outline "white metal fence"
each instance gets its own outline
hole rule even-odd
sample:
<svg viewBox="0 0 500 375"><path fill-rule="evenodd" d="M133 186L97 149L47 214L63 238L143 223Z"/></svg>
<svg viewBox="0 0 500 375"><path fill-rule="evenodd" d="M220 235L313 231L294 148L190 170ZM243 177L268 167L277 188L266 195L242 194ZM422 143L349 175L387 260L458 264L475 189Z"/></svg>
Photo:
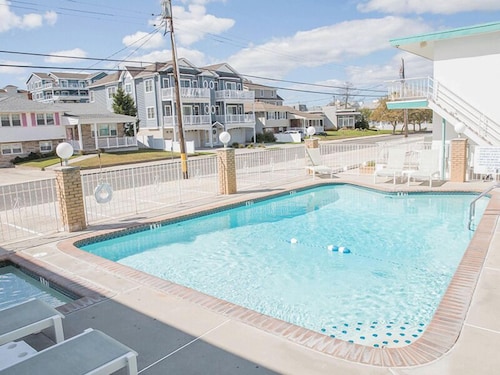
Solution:
<svg viewBox="0 0 500 375"><path fill-rule="evenodd" d="M5 243L31 237L41 236L48 233L56 232L62 228L56 195L55 179L47 179L16 184L0 186L0 243Z"/></svg>
<svg viewBox="0 0 500 375"><path fill-rule="evenodd" d="M82 173L82 181L87 223L92 224L103 222L114 222L121 218L207 198L218 197L218 176L216 155L192 158L187 161L189 178L183 179L180 161L176 160ZM19 184L0 186L0 244L55 232L62 229L57 200L55 178ZM237 190L242 193L264 187L275 187L290 182L308 178L305 167L307 163L304 144L292 147L246 150L236 153ZM360 174L360 167L373 162L377 164L385 164L389 148L404 148L407 152L406 164L409 168L417 163L418 151L430 147L431 143L369 144L332 143L319 145L323 164L337 169L338 173L355 175ZM94 194L96 187L103 182L108 183L113 189L112 200L103 204L97 203ZM474 147L469 148L469 172L467 176L468 180L499 179L498 170L490 176L483 174L475 174L472 166ZM445 149L445 177L448 169L447 151Z"/></svg>

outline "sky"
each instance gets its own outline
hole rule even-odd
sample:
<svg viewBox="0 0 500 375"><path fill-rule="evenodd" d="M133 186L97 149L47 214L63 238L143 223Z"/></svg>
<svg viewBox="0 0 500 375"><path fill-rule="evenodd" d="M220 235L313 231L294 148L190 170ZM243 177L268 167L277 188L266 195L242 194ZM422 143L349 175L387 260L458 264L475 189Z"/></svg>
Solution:
<svg viewBox="0 0 500 375"><path fill-rule="evenodd" d="M177 55L200 67L225 62L250 81L278 88L278 92L287 105L306 104L309 108L327 104L342 97L348 91L352 100L368 103L386 94L386 82L398 78L403 58L406 78L432 76L432 62L397 49L390 44L391 39L492 22L500 21L500 0L191 0L172 0L173 25ZM0 0L0 88L10 84L25 89L30 73L56 71L91 72L129 65L168 61L172 59L170 36L161 16L162 0L9 0Z"/></svg>

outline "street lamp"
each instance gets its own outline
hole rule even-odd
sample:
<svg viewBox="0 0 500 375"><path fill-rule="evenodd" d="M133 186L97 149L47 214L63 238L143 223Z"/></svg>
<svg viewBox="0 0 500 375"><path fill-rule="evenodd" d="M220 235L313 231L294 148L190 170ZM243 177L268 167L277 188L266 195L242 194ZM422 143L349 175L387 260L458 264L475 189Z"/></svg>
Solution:
<svg viewBox="0 0 500 375"><path fill-rule="evenodd" d="M219 139L224 145L224 148L227 148L227 146L231 138L231 136L229 132L225 131L221 133L220 132Z"/></svg>
<svg viewBox="0 0 500 375"><path fill-rule="evenodd" d="M454 125L455 132L458 134L459 139L461 137L461 133L462 135L466 129L465 123L459 122Z"/></svg>
<svg viewBox="0 0 500 375"><path fill-rule="evenodd" d="M312 137L316 132L316 131L315 127L311 126L310 126L306 129L307 135L308 133L310 140Z"/></svg>
<svg viewBox="0 0 500 375"><path fill-rule="evenodd" d="M73 146L70 144L66 142L61 142L56 148L56 153L63 161L64 166L68 166L68 160L73 154Z"/></svg>

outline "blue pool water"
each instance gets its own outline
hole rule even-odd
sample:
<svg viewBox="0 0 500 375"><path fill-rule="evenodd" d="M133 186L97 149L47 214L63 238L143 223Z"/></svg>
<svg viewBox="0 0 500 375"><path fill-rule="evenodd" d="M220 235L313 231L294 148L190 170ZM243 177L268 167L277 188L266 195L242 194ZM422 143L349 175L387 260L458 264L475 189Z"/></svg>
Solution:
<svg viewBox="0 0 500 375"><path fill-rule="evenodd" d="M330 336L367 345L392 347L410 344L420 336L431 319L473 235L467 230L468 208L474 196L470 194L387 194L348 185L333 185L320 187L211 214L108 240L86 244L82 249L131 267L251 309ZM476 217L480 217L487 203L486 199L477 202ZM349 249L350 253L332 251L338 247Z"/></svg>
<svg viewBox="0 0 500 375"><path fill-rule="evenodd" d="M41 299L53 307L57 307L63 305L72 301L72 299L42 283L41 283L12 265L0 267L0 310L33 298Z"/></svg>

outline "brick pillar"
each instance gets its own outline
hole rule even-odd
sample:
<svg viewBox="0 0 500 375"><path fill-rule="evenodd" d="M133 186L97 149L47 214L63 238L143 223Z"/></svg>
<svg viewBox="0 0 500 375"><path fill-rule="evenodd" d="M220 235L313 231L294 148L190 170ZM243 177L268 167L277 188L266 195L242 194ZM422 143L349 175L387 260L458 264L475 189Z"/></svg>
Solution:
<svg viewBox="0 0 500 375"><path fill-rule="evenodd" d="M236 172L235 155L235 150L232 148L217 149L218 178L219 184L219 193L224 195L233 194L237 192Z"/></svg>
<svg viewBox="0 0 500 375"><path fill-rule="evenodd" d="M309 148L319 148L319 139L317 138L306 138L305 141L305 145L306 149ZM306 167L311 166L312 166L312 162L310 158L307 153L307 149L305 152L305 163ZM313 172L312 170L306 168L306 173L310 175L314 173Z"/></svg>
<svg viewBox="0 0 500 375"><path fill-rule="evenodd" d="M467 138L458 138L451 140L450 159L450 182L465 182L466 178L467 164Z"/></svg>
<svg viewBox="0 0 500 375"><path fill-rule="evenodd" d="M57 196L59 204L59 210L63 225L65 231L72 232L82 230L86 228L85 212L82 187L80 171L78 167L63 166L56 169L56 176Z"/></svg>

